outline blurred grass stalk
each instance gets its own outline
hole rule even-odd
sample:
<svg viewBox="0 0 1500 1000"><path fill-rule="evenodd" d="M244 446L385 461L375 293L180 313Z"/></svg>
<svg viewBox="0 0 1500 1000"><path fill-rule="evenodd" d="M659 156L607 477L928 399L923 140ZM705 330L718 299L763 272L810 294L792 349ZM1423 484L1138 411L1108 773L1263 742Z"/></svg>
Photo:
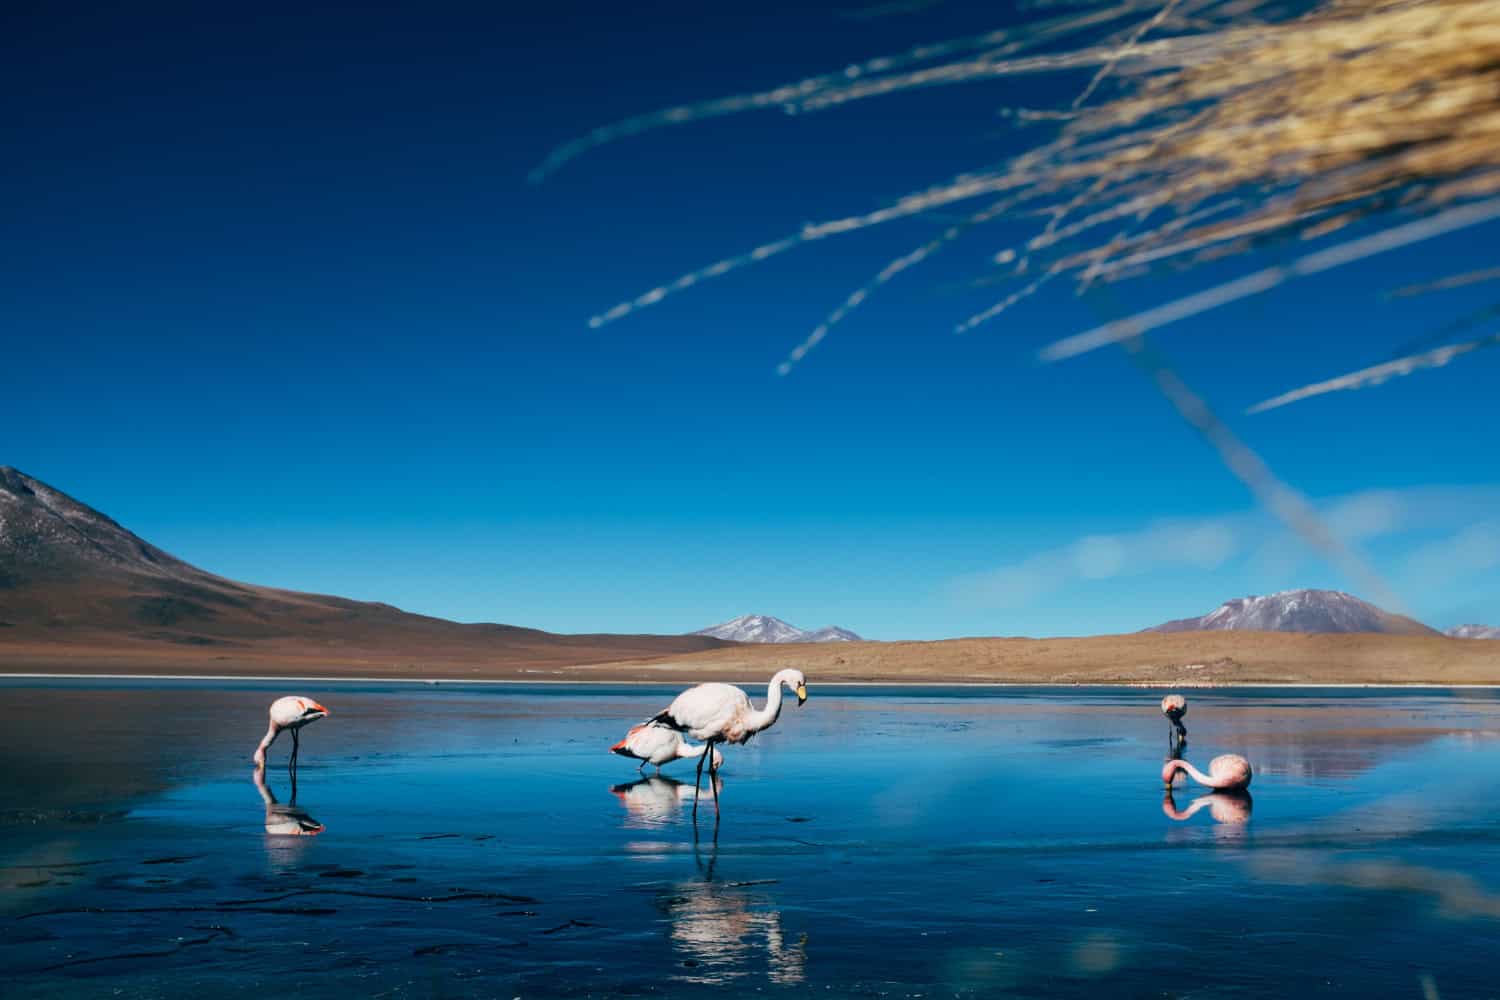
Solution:
<svg viewBox="0 0 1500 1000"><path fill-rule="evenodd" d="M1314 4L1268 0L1122 0L1003 30L922 46L767 90L672 108L605 126L554 151L532 176L534 181L593 147L654 129L769 107L800 114L905 91L1042 73L1092 71L1086 86L1065 109L1006 109L1013 123L1057 123L1053 134L1001 163L924 187L870 213L826 220L685 274L591 318L594 327L619 320L702 282L817 241L920 215L961 212L940 234L894 260L823 319L777 369L784 375L883 284L989 223L1022 215L1046 220L1029 240L994 253L998 278L1020 286L956 326L961 333L996 320L1052 280L1071 278L1080 291L1170 267L1232 257L1268 242L1325 238L1357 222L1393 218L1392 227L1321 247L1282 267L1268 268L1047 345L1039 357L1052 362L1118 342L1142 360L1145 332L1308 275L1500 217L1500 0L1327 0ZM1318 521L1309 503L1285 486L1152 351L1148 368L1158 388L1215 447L1232 471L1305 540L1387 595L1368 565ZM1491 335L1425 350L1282 393L1251 408L1253 413L1435 367L1500 342ZM1483 269L1398 291L1406 296L1489 280L1500 271Z"/></svg>

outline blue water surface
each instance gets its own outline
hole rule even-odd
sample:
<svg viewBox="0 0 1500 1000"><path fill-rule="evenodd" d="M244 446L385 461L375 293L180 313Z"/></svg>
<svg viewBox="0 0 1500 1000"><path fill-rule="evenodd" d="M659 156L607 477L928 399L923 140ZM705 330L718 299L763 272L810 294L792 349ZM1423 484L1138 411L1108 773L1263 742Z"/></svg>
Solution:
<svg viewBox="0 0 1500 1000"><path fill-rule="evenodd" d="M747 746L726 748L718 822L706 777L696 825L690 761L648 778L606 748L676 693L667 687L302 684L333 713L304 731L294 804L282 737L261 789L249 764L270 701L285 683L0 681L9 726L0 753L0 978L7 996L585 996L777 993L828 996L1487 996L1496 993L1493 956L1500 925L1500 702L1492 691L1309 689L1190 692L1188 758L1201 766L1221 751L1245 754L1256 768L1250 798L1179 786L1167 800L1159 777L1169 735L1155 692L1136 689L820 688Z"/></svg>

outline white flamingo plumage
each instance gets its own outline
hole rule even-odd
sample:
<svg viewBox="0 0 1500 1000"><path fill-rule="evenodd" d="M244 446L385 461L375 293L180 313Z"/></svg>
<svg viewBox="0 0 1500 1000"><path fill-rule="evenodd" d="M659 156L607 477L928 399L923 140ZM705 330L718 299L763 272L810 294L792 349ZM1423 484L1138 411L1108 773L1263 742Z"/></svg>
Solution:
<svg viewBox="0 0 1500 1000"><path fill-rule="evenodd" d="M1253 774L1251 765L1244 757L1237 754L1224 754L1210 760L1208 775L1203 773L1184 760L1172 759L1165 763L1162 770L1162 779L1167 788L1171 787L1179 771L1186 773L1200 784L1221 791L1243 790L1250 785Z"/></svg>
<svg viewBox="0 0 1500 1000"><path fill-rule="evenodd" d="M795 691L799 705L807 701L806 678L800 670L788 668L777 672L768 683L766 706L756 711L745 691L725 683L702 683L681 693L667 708L652 719L651 723L664 725L702 741L711 748L720 743L744 744L777 721L783 704L782 686ZM700 787L704 758L700 756L695 787ZM718 786L711 781L717 816L718 812ZM710 777L717 773L711 759ZM693 813L696 818L697 801L695 797Z"/></svg>
<svg viewBox="0 0 1500 1000"><path fill-rule="evenodd" d="M287 696L278 699L271 704L269 711L269 724L267 732L256 749L253 758L256 769L265 768L267 750L283 730L290 730L293 738L293 749L288 762L289 772L296 767L300 744L299 730L306 725L329 715L330 711L313 699L302 696Z"/></svg>
<svg viewBox="0 0 1500 1000"><path fill-rule="evenodd" d="M701 757L707 749L706 745L695 745L687 743L680 732L663 724L648 722L632 727L624 738L609 749L613 753L641 761L641 771L648 763L655 766L658 772L664 764L680 759L693 759ZM711 765L715 772L724 764L722 754L714 748Z"/></svg>

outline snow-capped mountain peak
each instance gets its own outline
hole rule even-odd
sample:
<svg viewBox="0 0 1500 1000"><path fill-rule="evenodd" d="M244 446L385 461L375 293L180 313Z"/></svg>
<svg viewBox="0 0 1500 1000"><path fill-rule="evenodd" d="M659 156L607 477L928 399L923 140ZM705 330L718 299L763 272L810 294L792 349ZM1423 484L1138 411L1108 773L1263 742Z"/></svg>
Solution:
<svg viewBox="0 0 1500 1000"><path fill-rule="evenodd" d="M1337 591L1304 589L1234 599L1199 617L1171 621L1147 630L1161 632L1234 630L1321 633L1355 633L1436 634L1434 630L1410 618L1385 611L1352 595Z"/></svg>
<svg viewBox="0 0 1500 1000"><path fill-rule="evenodd" d="M754 643L784 643L862 641L860 637L851 631L835 626L829 626L814 630L804 630L772 616L751 614L742 616L692 633L730 641Z"/></svg>
<svg viewBox="0 0 1500 1000"><path fill-rule="evenodd" d="M1500 640L1500 627L1475 624L1463 624L1447 630L1445 634L1453 638L1470 639L1479 639Z"/></svg>

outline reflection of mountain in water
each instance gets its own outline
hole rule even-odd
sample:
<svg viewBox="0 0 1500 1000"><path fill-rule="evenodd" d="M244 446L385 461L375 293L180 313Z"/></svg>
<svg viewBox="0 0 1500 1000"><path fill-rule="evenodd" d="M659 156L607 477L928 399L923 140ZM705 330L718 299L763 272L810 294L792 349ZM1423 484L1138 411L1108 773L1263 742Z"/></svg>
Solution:
<svg viewBox="0 0 1500 1000"><path fill-rule="evenodd" d="M1308 781L1351 778L1375 767L1395 754L1420 747L1449 734L1450 730L1434 728L1346 728L1246 734L1243 739L1224 739L1224 745L1243 746L1254 761L1258 773Z"/></svg>
<svg viewBox="0 0 1500 1000"><path fill-rule="evenodd" d="M769 895L729 883L703 881L678 884L675 893L658 899L671 921L670 939L675 950L684 957L684 967L677 977L683 981L702 984L721 984L744 981L758 975L763 968L770 983L777 985L796 985L804 982L806 974L806 934L799 935L795 942L788 943L782 927L781 916Z"/></svg>

